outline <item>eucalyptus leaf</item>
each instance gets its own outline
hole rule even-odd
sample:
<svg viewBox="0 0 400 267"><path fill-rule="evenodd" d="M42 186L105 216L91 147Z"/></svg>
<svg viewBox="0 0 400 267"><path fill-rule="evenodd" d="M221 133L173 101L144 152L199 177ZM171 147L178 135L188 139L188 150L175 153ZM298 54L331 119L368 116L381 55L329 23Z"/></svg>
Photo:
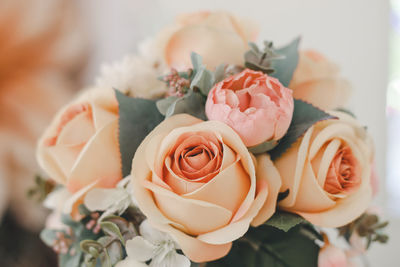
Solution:
<svg viewBox="0 0 400 267"><path fill-rule="evenodd" d="M278 145L274 149L269 152L272 160L276 160L278 158L288 149L312 126L316 123L323 120L332 119L337 118L317 108L312 105L301 100L294 99L294 110L292 120L288 130L285 136L280 140Z"/></svg>
<svg viewBox="0 0 400 267"><path fill-rule="evenodd" d="M276 77L285 87L289 86L291 80L294 72L298 64L299 56L298 48L301 38L299 37L287 45L281 48L276 50L277 54L284 56L284 58L279 60L275 60L271 62L271 67L275 70L270 76Z"/></svg>
<svg viewBox="0 0 400 267"><path fill-rule="evenodd" d="M190 90L186 95L178 99L173 103L171 105L168 109L165 117L169 117L178 114L184 113L192 115L203 120L206 120L205 108L205 100L203 96L199 93L192 90Z"/></svg>
<svg viewBox="0 0 400 267"><path fill-rule="evenodd" d="M167 112L169 108L175 101L179 99L179 97L175 96L169 96L169 97L162 99L158 100L156 103L156 105L159 111L162 115L166 116Z"/></svg>
<svg viewBox="0 0 400 267"><path fill-rule="evenodd" d="M84 252L90 254L95 257L99 256L97 255L92 254L95 253L90 249L94 249L98 252L96 253L100 253L104 248L102 244L94 240L84 240L80 242L80 249Z"/></svg>
<svg viewBox="0 0 400 267"><path fill-rule="evenodd" d="M110 236L105 236L98 239L98 242L102 244L107 250L108 255L110 259L111 264L114 265L123 259L124 253L122 245L119 241Z"/></svg>
<svg viewBox="0 0 400 267"><path fill-rule="evenodd" d="M281 211L277 211L269 220L264 223L267 225L272 226L276 228L286 232L288 231L299 224L302 223L306 222L302 217L295 214L290 213Z"/></svg>
<svg viewBox="0 0 400 267"><path fill-rule="evenodd" d="M112 237L117 238L121 241L122 244L125 244L125 241L121 233L119 228L115 223L108 221L104 221L100 223L100 226L104 233Z"/></svg>
<svg viewBox="0 0 400 267"><path fill-rule="evenodd" d="M54 243L57 237L56 236L57 231L52 229L48 229L46 228L41 231L40 236L41 239L46 245L51 247Z"/></svg>
<svg viewBox="0 0 400 267"><path fill-rule="evenodd" d="M75 231L79 230L81 228L82 224L79 222L73 220L70 215L66 214L63 213L61 216L61 222L66 225L70 227Z"/></svg>
<svg viewBox="0 0 400 267"><path fill-rule="evenodd" d="M59 266L62 267L80 267L81 263L82 256L83 256L81 251L77 250L76 251L76 252L72 254L68 253L66 254L60 254L59 257Z"/></svg>
<svg viewBox="0 0 400 267"><path fill-rule="evenodd" d="M122 164L122 173L124 177L130 174L132 161L134 155L138 147L143 140L165 117L158 111L155 101L146 99L137 98L133 98L126 96L117 90L115 90L116 97L119 105L119 142Z"/></svg>
<svg viewBox="0 0 400 267"><path fill-rule="evenodd" d="M198 88L203 95L207 96L209 92L214 84L214 76L212 72L208 70L204 67L201 67L196 73L193 79L192 79L190 87L193 89Z"/></svg>
<svg viewBox="0 0 400 267"><path fill-rule="evenodd" d="M284 58L276 52L273 46L272 42L264 41L264 49L260 50L255 43L249 43L250 50L246 52L244 56L245 60L245 67L254 70L263 72L267 74L271 74L275 71L272 66L272 62L276 60Z"/></svg>
<svg viewBox="0 0 400 267"><path fill-rule="evenodd" d="M248 150L254 154L261 154L271 150L277 146L279 141L273 140L271 141L264 142L258 145L250 147L248 147Z"/></svg>
<svg viewBox="0 0 400 267"><path fill-rule="evenodd" d="M194 70L196 70L200 69L203 65L202 61L202 57L198 54L194 52L192 52L191 55L191 59L192 65Z"/></svg>
<svg viewBox="0 0 400 267"><path fill-rule="evenodd" d="M225 71L225 65L223 64L217 66L214 72L214 83L218 83L224 79Z"/></svg>
<svg viewBox="0 0 400 267"><path fill-rule="evenodd" d="M100 256L101 263L101 267L112 267L112 265L110 257L107 250L105 250Z"/></svg>
<svg viewBox="0 0 400 267"><path fill-rule="evenodd" d="M103 219L103 222L110 222L116 224L119 229L125 241L129 240L138 235L138 234L135 228L132 223L133 222L129 222L125 219L121 217L117 216L110 216ZM136 220L138 216L135 216Z"/></svg>
<svg viewBox="0 0 400 267"><path fill-rule="evenodd" d="M86 216L91 214L91 211L83 204L81 204L78 206L78 210L80 214Z"/></svg>

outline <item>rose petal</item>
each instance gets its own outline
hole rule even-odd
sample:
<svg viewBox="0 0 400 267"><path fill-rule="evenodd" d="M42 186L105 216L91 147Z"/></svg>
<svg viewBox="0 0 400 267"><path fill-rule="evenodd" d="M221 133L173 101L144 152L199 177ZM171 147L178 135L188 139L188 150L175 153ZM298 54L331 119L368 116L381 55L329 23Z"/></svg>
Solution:
<svg viewBox="0 0 400 267"><path fill-rule="evenodd" d="M349 223L366 211L369 206L372 199L372 191L369 178L370 176L370 166L366 165L363 171L363 181L361 186L358 191L357 191L343 199L339 199L336 203L335 207L327 210L314 213L304 212L297 213L307 220L318 226L334 228L343 226Z"/></svg>
<svg viewBox="0 0 400 267"><path fill-rule="evenodd" d="M89 139L95 132L91 115L91 111L87 111L82 113L81 113L76 116L70 121L65 125L58 136L57 140L56 145L79 145L84 143L88 141Z"/></svg>
<svg viewBox="0 0 400 267"><path fill-rule="evenodd" d="M313 132L314 128L310 127L307 131L302 139L294 144L293 144L291 148L286 151L284 157L280 157L274 162L276 167L281 175L282 183L282 187L281 187L283 191L289 190L289 195L279 203L281 206L290 207L294 205L296 200L306 159L307 157L308 148L311 136ZM288 166L293 166L289 169Z"/></svg>
<svg viewBox="0 0 400 267"><path fill-rule="evenodd" d="M232 212L220 206L207 202L198 200L186 199L177 195L170 191L155 185L147 181L143 181L143 186L152 191L158 207L163 214L172 221L179 222L183 227L182 231L192 235L197 235L215 230L223 226L228 224L232 217Z"/></svg>
<svg viewBox="0 0 400 267"><path fill-rule="evenodd" d="M262 180L267 181L268 189L268 193L267 198L265 202L257 215L252 222L252 226L257 227L262 224L270 218L274 213L276 209L277 198L282 184L280 175L278 171L271 160L269 155L265 154L257 156L257 170L256 172L257 176L257 180Z"/></svg>
<svg viewBox="0 0 400 267"><path fill-rule="evenodd" d="M244 171L240 161L240 157L238 157L236 162L222 171L210 181L198 189L182 196L189 199L194 199L206 201L225 208L235 214L238 209L242 204L250 188L250 180L248 174Z"/></svg>
<svg viewBox="0 0 400 267"><path fill-rule="evenodd" d="M118 181L122 179L121 166L121 162L117 135L118 125L118 121L115 120L96 133L85 146L76 161L76 163L73 167L67 184L68 189L72 192L75 192L86 185L90 184L94 181L98 181L97 186L107 188L114 187ZM95 163L96 168L91 168L87 166L94 166Z"/></svg>
<svg viewBox="0 0 400 267"><path fill-rule="evenodd" d="M265 180L259 180L257 183L257 187L258 191L256 196L250 207L247 211L241 218L241 219L215 231L203 234L198 236L198 239L211 244L222 244L233 241L239 238L244 235L247 231L250 225L250 223L260 210L265 202L268 194L268 186Z"/></svg>
<svg viewBox="0 0 400 267"><path fill-rule="evenodd" d="M83 148L83 145L70 146L62 145L57 145L55 146L45 147L44 149L48 154L51 158L50 162L53 168L57 168L62 174L62 176L66 181L69 176L72 168L75 164L76 160Z"/></svg>

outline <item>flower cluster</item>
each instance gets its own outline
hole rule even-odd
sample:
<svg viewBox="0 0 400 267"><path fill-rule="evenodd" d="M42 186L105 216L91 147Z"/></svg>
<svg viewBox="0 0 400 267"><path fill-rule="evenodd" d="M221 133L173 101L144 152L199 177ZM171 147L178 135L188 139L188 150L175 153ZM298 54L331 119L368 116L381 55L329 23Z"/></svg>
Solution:
<svg viewBox="0 0 400 267"><path fill-rule="evenodd" d="M373 193L371 181L374 154L372 142L366 130L352 115L336 109L345 104L344 96L348 94L348 83L339 76L337 67L317 52L298 52L299 38L282 48L275 48L271 42L265 42L267 47L263 50L248 42L255 38L257 30L248 22L223 12L201 12L181 17L152 41L152 51L147 61L145 52L103 69L103 76L98 79L98 86L87 90L58 113L39 141L37 154L40 165L50 178L61 185L47 197L46 203L54 209L45 237L49 244L59 244L57 237L69 237L64 227L66 218L69 231L75 229L73 240L57 252L79 266L83 263L89 266L191 266L191 262L224 266L267 266L277 261L286 266L323 266L338 254L341 262L350 261L331 244L321 227L340 228L342 232L361 223L355 223L369 207ZM372 242L374 235L383 243L388 238L374 232L386 226L375 222L373 232L361 236ZM71 254L72 249L81 252ZM157 81L158 75L165 75Z"/></svg>

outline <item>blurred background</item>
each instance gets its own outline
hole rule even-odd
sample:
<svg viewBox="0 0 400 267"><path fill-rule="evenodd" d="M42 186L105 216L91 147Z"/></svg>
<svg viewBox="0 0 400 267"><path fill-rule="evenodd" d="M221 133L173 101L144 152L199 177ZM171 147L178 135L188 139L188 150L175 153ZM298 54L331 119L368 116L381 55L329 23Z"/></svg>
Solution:
<svg viewBox="0 0 400 267"><path fill-rule="evenodd" d="M266 39L273 40L277 45L286 43L298 35L302 36L301 48L315 48L342 67L342 74L353 83L354 91L350 106L362 123L367 125L376 143L377 168L380 178L380 192L375 200L390 223L389 229L390 240L388 245L374 245L368 255L370 266L398 266L396 253L400 243L400 0L341 0L331 1L309 0L283 0L279 1L261 0L204 0L200 1L166 0L84 0L0 0L0 213L3 217L0 227L0 266L56 266L54 255L37 240L37 231L41 228L46 211L33 201L26 198L26 191L34 184L33 177L38 172L34 156L35 141L56 110L81 88L92 84L100 68L101 63L121 59L125 54L135 52L138 42L157 33L164 25L170 23L178 13L207 9L214 10L226 10L240 16L249 18L260 24L260 41Z"/></svg>

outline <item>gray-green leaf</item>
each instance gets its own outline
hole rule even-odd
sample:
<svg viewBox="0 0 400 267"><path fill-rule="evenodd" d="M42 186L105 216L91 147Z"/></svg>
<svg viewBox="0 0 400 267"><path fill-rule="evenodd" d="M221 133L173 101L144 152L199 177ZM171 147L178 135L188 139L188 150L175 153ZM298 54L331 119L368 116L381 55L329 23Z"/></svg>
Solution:
<svg viewBox="0 0 400 267"><path fill-rule="evenodd" d="M158 110L155 101L146 99L137 98L133 98L126 96L117 90L115 92L119 105L119 142L122 164L122 173L124 177L130 174L132 161L134 155L142 140L165 118Z"/></svg>
<svg viewBox="0 0 400 267"><path fill-rule="evenodd" d="M119 228L115 223L108 221L104 221L100 223L100 226L104 233L112 237L117 238L121 241L122 244L125 244L125 241L121 233Z"/></svg>
<svg viewBox="0 0 400 267"><path fill-rule="evenodd" d="M203 96L199 93L192 90L190 90L186 95L182 97L177 99L171 104L166 113L166 117L169 117L173 115L184 113L186 113L206 121L205 106L205 100Z"/></svg>
<svg viewBox="0 0 400 267"><path fill-rule="evenodd" d="M273 140L271 141L264 142L258 145L250 147L248 147L248 150L254 154L261 154L271 150L277 146L279 141Z"/></svg>
<svg viewBox="0 0 400 267"><path fill-rule="evenodd" d="M301 217L295 214L279 211L278 211L266 222L264 223L267 225L272 226L286 232L290 230L292 228L301 223L305 222L305 220Z"/></svg>
<svg viewBox="0 0 400 267"><path fill-rule="evenodd" d="M298 48L301 39L302 38L298 37L289 44L281 48L276 50L277 54L284 56L284 59L276 60L272 61L271 66L275 71L270 76L276 77L285 87L289 86L291 80L294 72L298 64L299 57Z"/></svg>

